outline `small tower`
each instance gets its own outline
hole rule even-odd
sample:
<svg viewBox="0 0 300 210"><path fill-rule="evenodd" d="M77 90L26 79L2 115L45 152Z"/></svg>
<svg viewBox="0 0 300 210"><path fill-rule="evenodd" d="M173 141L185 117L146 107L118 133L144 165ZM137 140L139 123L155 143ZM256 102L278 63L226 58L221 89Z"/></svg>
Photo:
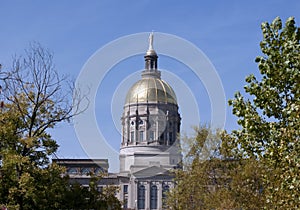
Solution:
<svg viewBox="0 0 300 210"><path fill-rule="evenodd" d="M145 68L142 72L141 79L134 84L129 90L126 97L123 114L121 119L122 123L122 138L120 152L120 174L129 175L152 166L156 166L166 170L174 168L181 160L181 155L177 143L177 135L180 131L180 124L181 118L178 112L178 106L175 93L169 84L161 79L161 73L158 69L158 57L153 47L153 32L149 37L149 47L145 55Z"/></svg>
<svg viewBox="0 0 300 210"><path fill-rule="evenodd" d="M120 198L126 207L132 209L162 209L163 205L163 201L167 191L173 186L173 176L169 171L177 166L182 157L179 148L179 142L176 135L180 132L181 118L178 109L177 99L175 93L169 84L161 79L161 73L158 69L158 57L153 47L153 32L149 37L149 47L145 55L145 68L142 72L141 79L134 84L129 90L126 97L123 114L121 118L122 126L122 138L119 157L120 161L120 170L119 177L125 178L128 182L121 182Z"/></svg>

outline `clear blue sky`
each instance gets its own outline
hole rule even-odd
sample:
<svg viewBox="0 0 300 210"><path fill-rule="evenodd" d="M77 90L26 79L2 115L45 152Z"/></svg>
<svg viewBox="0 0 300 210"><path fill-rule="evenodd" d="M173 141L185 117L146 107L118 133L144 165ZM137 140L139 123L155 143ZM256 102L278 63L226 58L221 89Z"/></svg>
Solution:
<svg viewBox="0 0 300 210"><path fill-rule="evenodd" d="M258 74L257 67L254 61L255 57L260 54L259 45L261 38L260 24L265 21L271 22L276 16L280 16L284 22L289 16L294 16L300 26L300 0L275 0L263 1L259 0L245 1L232 0L224 1L205 1L195 0L187 1L153 0L136 0L124 1L100 0L78 1L74 0L38 1L12 1L1 1L0 20L0 61L5 67L9 67L13 54L21 54L28 46L30 42L35 41L50 49L54 54L54 61L59 72L63 74L67 74L76 79L87 60L99 49L106 44L123 36L143 32L156 31L176 35L189 41L201 49L214 65L221 79L227 99L232 98L235 92L242 89L245 84L244 78L251 73ZM101 85L103 89L97 94L96 105L96 113L100 129L113 148L118 149L121 138L113 122L110 110L111 99L120 82L129 75L143 68L143 56L136 56L120 63L111 70ZM77 138L72 125L62 124L52 133L61 146L58 152L59 157L65 158L88 157L83 150ZM209 98L203 86L192 78L192 74L187 72L184 81L188 83L199 105L199 111L202 122L209 122ZM161 69L167 69L180 77L180 70L186 68L165 56L160 56L159 65ZM231 114L231 110L227 106L226 130L236 128L235 119ZM183 117L189 114L181 113L186 126L182 129L188 132L188 128L196 121L190 118ZM112 170L116 170L116 163L110 163ZM120 108L117 113L121 112L123 104L120 104ZM176 84L172 86L176 90Z"/></svg>

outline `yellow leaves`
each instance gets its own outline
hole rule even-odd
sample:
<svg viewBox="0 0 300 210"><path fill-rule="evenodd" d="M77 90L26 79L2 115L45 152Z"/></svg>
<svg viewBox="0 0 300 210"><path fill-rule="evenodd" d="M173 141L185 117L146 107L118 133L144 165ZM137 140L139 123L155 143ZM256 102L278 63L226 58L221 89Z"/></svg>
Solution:
<svg viewBox="0 0 300 210"><path fill-rule="evenodd" d="M31 148L39 146L38 142L38 138L36 137L26 137L22 138L19 140L22 145L28 149Z"/></svg>
<svg viewBox="0 0 300 210"><path fill-rule="evenodd" d="M34 178L27 172L26 172L22 174L19 179L19 193L26 194L24 193L29 193L29 189L31 191L33 190L33 186Z"/></svg>
<svg viewBox="0 0 300 210"><path fill-rule="evenodd" d="M29 157L24 157L18 154L15 153L17 152L7 151L9 150L5 150L1 153L3 160L3 169L6 170L16 170L16 166L17 167L20 168L24 167L24 170L27 169L29 168L27 167L31 165ZM15 176L16 175L17 176L19 174L16 174L18 172L16 171Z"/></svg>
<svg viewBox="0 0 300 210"><path fill-rule="evenodd" d="M63 83L67 82L65 76L61 78L55 70L52 60L53 56L49 51L44 49L38 44L33 44L28 51L26 50L26 56L16 57L13 61L12 69L5 71L1 71L6 86L5 91L7 100L4 105L0 110L0 153L4 164L1 168L0 191L0 202L8 198L7 203L11 206L18 206L22 209L59 209L55 203L60 202L57 198L63 196L62 192L68 186L61 174L64 173L64 169L56 165L49 166L49 156L57 150L58 146L48 133L48 128L53 128L57 123L68 120L75 114L72 112L72 95L67 95L73 91L72 85L66 90ZM78 107L81 100L79 96L75 100ZM55 199L54 203L46 199ZM60 191L58 196L55 194Z"/></svg>

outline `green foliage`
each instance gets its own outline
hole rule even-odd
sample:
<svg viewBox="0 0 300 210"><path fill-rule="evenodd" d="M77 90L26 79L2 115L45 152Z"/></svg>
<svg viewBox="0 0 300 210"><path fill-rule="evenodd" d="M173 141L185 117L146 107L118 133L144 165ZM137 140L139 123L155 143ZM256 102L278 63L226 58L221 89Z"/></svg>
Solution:
<svg viewBox="0 0 300 210"><path fill-rule="evenodd" d="M254 75L247 76L246 81L245 92L249 94L248 98L243 97L240 92L236 93L235 98L228 102L233 108L233 114L239 117L238 122L242 129L234 131L224 139L224 147L226 147L233 157L240 158L255 158L268 169L262 171L264 193L266 201L265 208L272 209L296 209L300 207L300 169L299 165L300 155L300 142L299 142L300 130L300 29L296 27L294 18L289 18L283 27L280 18L276 18L271 24L267 23L262 24L263 39L260 44L263 56L257 56L256 61L261 75L258 80Z"/></svg>
<svg viewBox="0 0 300 210"><path fill-rule="evenodd" d="M191 138L185 137L181 139L184 157L183 160L183 170L179 169L175 170L175 187L169 192L167 197L166 206L170 209L206 209L210 207L211 202L207 202L211 199L211 194L218 182L221 182L221 179L217 179L217 176L220 176L224 168L220 167L221 161L218 157L219 153L217 152L219 147L220 139L218 132L214 132L208 127L203 126L199 128L195 127L195 136Z"/></svg>
<svg viewBox="0 0 300 210"><path fill-rule="evenodd" d="M244 97L240 92L236 93L234 98L228 102L233 107L233 114L238 117L238 124L242 127L229 133L223 132L221 136L222 142L221 147L210 147L209 139L218 139L219 135L212 138L209 128L201 128L196 130L196 134L193 138L189 138L185 153L184 170L176 170L175 188L170 191L167 206L172 209L300 209L300 203L300 117L300 30L295 24L294 18L289 18L283 27L280 18L276 18L271 24L267 23L262 24L263 39L260 45L263 55L255 58L261 75L257 78L253 75L248 76L246 80L247 84L244 88L248 96Z"/></svg>
<svg viewBox="0 0 300 210"><path fill-rule="evenodd" d="M69 187L69 178L63 176L65 169L53 163L50 163L49 157L54 154L58 148L58 143L50 136L49 129L54 129L57 123L70 120L74 114L79 114L77 107L82 99L75 97L70 103L68 100L71 96L67 94L72 93L73 87L69 85L70 91L67 89L62 89L65 78L60 78L54 68L52 60L53 55L39 45L32 45L30 49L26 51L26 56L15 59L12 69L8 71L0 70L0 78L4 88L1 94L1 98L6 100L1 102L0 113L0 158L1 162L0 171L0 206L4 205L11 209L27 210L32 209L77 209L78 202L71 206L65 206L69 201L67 200L71 192L81 193L79 201L84 201L89 200L89 202L84 202L85 206L81 205L81 209L106 209L115 205L118 207L119 203L114 196L115 189L108 188L107 193L100 193L95 190L95 186L92 181L89 189L80 189ZM75 109L75 113L71 111Z"/></svg>
<svg viewBox="0 0 300 210"><path fill-rule="evenodd" d="M1 80L4 87L0 97L5 100L1 108L0 123L0 153L2 161L0 185L0 203L6 204L12 209L43 209L56 208L60 202L59 197L64 190L67 182L61 176L63 169L55 165L49 164L49 157L57 150L58 146L48 133L48 128L53 128L56 123L63 121L69 117L65 115L66 107L63 110L61 105L54 103L60 100L56 94L61 91L59 83L61 78L54 76L56 71L53 70L52 57L50 53L42 48L38 45L34 45L31 49L27 51L26 57L14 59L14 64L12 69L8 71L1 70Z"/></svg>
<svg viewBox="0 0 300 210"><path fill-rule="evenodd" d="M61 202L61 196L64 192L67 185L67 180L60 175L64 172L64 169L54 164L52 164L44 168L42 168L36 165L31 156L23 156L19 149L15 149L15 147L21 148L24 146L16 134L16 129L10 130L7 126L5 131L14 134L10 137L6 136L9 143L2 142L4 146L1 147L2 165L0 172L1 177L0 182L0 203L5 204L11 209L44 209L57 208ZM9 121L9 113L2 113L2 116L5 116L5 121ZM5 125L1 124L0 126L2 129Z"/></svg>
<svg viewBox="0 0 300 210"><path fill-rule="evenodd" d="M168 194L168 198L166 202L166 208L171 209L221 209L261 209L266 201L262 188L263 184L263 173L266 168L260 162L255 159L233 159L232 156L227 156L224 148L220 148L220 139L229 136L221 131L214 132L209 128L204 126L199 128L195 128L195 136L190 138L182 138L184 151L183 170L179 169L175 171L175 187Z"/></svg>
<svg viewBox="0 0 300 210"><path fill-rule="evenodd" d="M72 209L76 210L85 209L96 209L103 210L112 209L116 210L121 209L121 204L114 194L117 192L117 187L113 186L103 186L100 190L98 183L102 177L97 177L92 175L89 185L89 187L85 187L75 182L69 186L64 194L63 200L61 208L64 209Z"/></svg>

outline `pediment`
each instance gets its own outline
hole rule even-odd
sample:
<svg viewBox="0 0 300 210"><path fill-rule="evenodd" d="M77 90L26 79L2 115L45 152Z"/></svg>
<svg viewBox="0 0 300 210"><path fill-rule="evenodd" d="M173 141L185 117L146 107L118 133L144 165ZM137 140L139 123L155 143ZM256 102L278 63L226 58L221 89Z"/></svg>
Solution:
<svg viewBox="0 0 300 210"><path fill-rule="evenodd" d="M158 176L169 176L171 175L170 171L161 167L153 166L146 168L138 171L132 174L134 177L139 178L153 177Z"/></svg>

